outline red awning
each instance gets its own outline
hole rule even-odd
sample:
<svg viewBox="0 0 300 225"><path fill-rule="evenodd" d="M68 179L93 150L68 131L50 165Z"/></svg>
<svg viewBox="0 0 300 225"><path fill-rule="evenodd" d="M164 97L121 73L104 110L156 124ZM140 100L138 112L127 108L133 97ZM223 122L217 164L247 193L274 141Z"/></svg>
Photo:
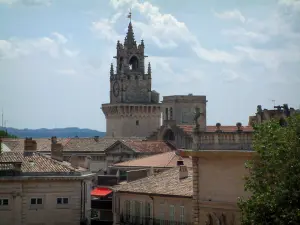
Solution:
<svg viewBox="0 0 300 225"><path fill-rule="evenodd" d="M92 190L91 193L92 196L99 196L103 197L106 196L112 192L112 190L107 188L96 188Z"/></svg>

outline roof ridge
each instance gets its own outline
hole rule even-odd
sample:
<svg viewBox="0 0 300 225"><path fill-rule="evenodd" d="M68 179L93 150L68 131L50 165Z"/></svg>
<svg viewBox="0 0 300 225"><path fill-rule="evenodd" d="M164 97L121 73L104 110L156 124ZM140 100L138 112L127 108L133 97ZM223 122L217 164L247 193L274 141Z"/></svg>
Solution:
<svg viewBox="0 0 300 225"><path fill-rule="evenodd" d="M176 154L174 154L173 155L165 166L168 166L173 159L176 155L177 154L175 152L171 152L174 153Z"/></svg>

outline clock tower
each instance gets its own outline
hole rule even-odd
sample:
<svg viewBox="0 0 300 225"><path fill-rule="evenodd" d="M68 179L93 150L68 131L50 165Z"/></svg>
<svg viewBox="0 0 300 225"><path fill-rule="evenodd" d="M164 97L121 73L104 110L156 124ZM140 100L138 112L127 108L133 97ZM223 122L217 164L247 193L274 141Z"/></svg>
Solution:
<svg viewBox="0 0 300 225"><path fill-rule="evenodd" d="M147 74L145 71L145 59L144 50L145 48L143 40L138 44L136 43L131 20L128 26L128 30L123 44L119 40L116 47L117 53L115 57L116 61L116 65L111 64L110 71L110 103L106 104L102 104L102 110L106 117L106 136L123 137L146 137L158 128L160 127L160 121L161 115L159 99L159 93L151 90L152 82L151 67L150 62L147 66Z"/></svg>

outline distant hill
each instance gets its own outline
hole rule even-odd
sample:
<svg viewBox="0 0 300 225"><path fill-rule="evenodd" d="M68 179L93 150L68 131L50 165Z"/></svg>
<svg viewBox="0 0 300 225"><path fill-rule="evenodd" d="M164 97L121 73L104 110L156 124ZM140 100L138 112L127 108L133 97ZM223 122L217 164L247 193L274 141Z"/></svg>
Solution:
<svg viewBox="0 0 300 225"><path fill-rule="evenodd" d="M49 138L53 136L60 137L60 138L75 137L75 136L82 137L92 137L97 136L101 137L105 136L105 132L101 132L96 130L86 129L82 129L74 127L65 128L45 129L47 128L35 129L18 129L12 128L8 127L10 128L6 128L8 133L12 135L14 135L20 138L30 137L35 138ZM0 130L4 130L4 128L0 126Z"/></svg>

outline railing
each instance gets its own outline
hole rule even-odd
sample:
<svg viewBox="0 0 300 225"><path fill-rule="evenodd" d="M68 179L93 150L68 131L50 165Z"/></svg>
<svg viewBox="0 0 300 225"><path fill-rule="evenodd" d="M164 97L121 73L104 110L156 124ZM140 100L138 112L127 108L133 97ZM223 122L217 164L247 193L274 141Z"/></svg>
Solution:
<svg viewBox="0 0 300 225"><path fill-rule="evenodd" d="M120 224L123 225L190 225L193 223L191 222L186 222L167 220L157 219L155 218L145 217L126 215L120 215Z"/></svg>

